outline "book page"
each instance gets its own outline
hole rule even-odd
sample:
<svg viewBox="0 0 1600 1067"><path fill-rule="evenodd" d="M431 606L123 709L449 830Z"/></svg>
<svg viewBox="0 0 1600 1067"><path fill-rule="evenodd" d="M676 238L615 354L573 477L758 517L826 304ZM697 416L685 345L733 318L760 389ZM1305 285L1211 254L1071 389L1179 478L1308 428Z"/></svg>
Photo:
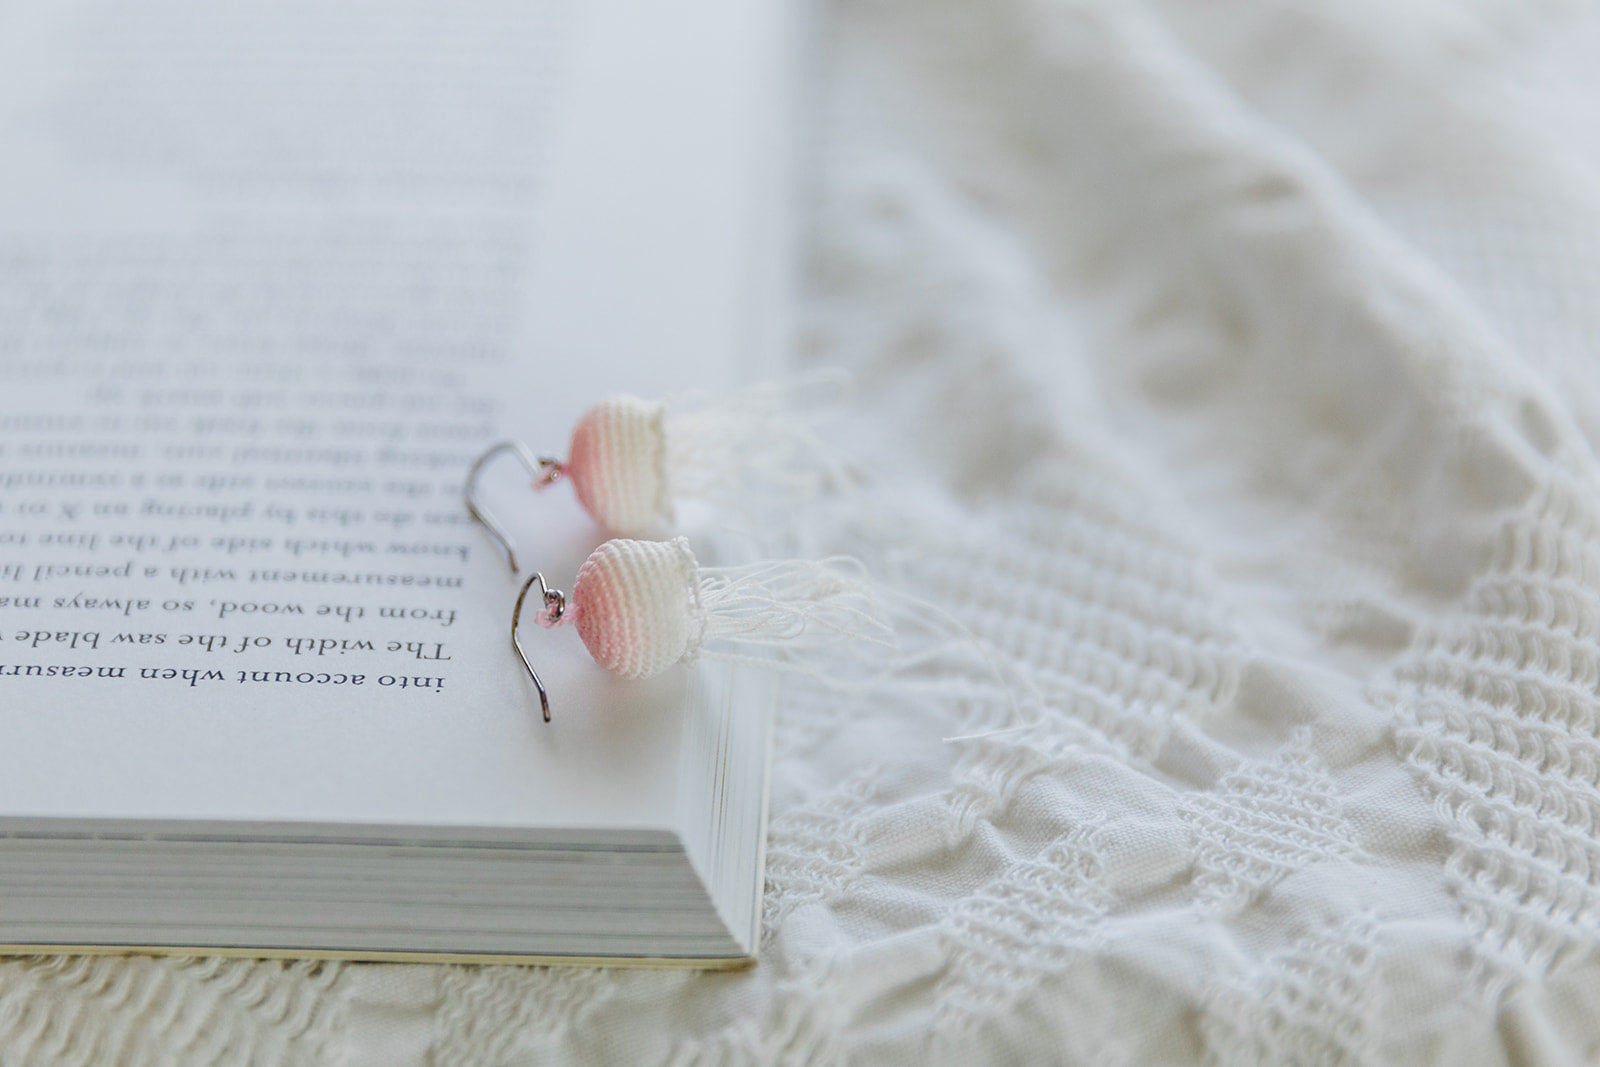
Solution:
<svg viewBox="0 0 1600 1067"><path fill-rule="evenodd" d="M507 639L518 580L459 503L464 471L482 448L506 433L559 453L581 408L608 393L725 389L753 375L748 280L758 188L765 17L760 4L342 3L13 3L0 7L0 815L650 827L671 819L683 731L683 672L652 683L622 683L592 665L571 629L528 635L556 710L547 726ZM514 465L495 469L486 487L532 565L563 586L602 536L563 485L536 496Z"/></svg>

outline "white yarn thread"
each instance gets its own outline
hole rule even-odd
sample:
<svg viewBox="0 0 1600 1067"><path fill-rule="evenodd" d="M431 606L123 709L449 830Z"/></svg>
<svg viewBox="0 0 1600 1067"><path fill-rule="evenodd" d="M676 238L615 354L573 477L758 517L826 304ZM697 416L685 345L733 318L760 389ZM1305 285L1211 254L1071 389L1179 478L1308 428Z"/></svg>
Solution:
<svg viewBox="0 0 1600 1067"><path fill-rule="evenodd" d="M705 568L700 571L700 600L706 612L701 644L720 639L754 645L799 648L844 641L874 645L880 650L894 647L894 631L884 619L882 607L860 562L846 557L833 557L816 561L795 560L759 562L741 566Z"/></svg>
<svg viewBox="0 0 1600 1067"><path fill-rule="evenodd" d="M804 660L761 658L721 651L703 653L709 658L800 674L839 692L867 693L896 676L940 665L949 669L965 656L976 655L1002 691L1010 718L1018 718L1025 712L1018 700L1018 685L1034 709L1043 707L1043 698L1032 681L946 610L927 600L871 581L861 561L842 556L820 561L837 575L843 571L851 591L844 596L846 611L863 610L871 619L839 622L844 616L831 610L817 613L811 633L813 644L823 644L830 635L844 643L844 656L831 659L829 671ZM778 639L763 643L788 650L805 646L805 641ZM953 741L973 740L1019 727L944 740ZM913 637L914 650L903 647L903 639ZM1022 724L1027 728L1037 727L1037 720ZM849 603L851 595L860 599Z"/></svg>
<svg viewBox="0 0 1600 1067"><path fill-rule="evenodd" d="M714 504L720 513L759 517L763 510L780 509L814 497L827 488L852 482L843 460L798 412L816 404L823 395L843 392L843 375L821 373L790 381L753 387L695 407L685 403L668 410L665 467L676 500L703 500Z"/></svg>

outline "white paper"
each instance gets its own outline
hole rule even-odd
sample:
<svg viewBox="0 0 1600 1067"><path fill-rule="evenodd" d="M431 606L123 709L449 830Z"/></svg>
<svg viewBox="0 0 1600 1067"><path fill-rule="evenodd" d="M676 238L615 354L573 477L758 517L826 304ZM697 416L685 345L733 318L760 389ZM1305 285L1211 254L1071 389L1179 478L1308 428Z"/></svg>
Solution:
<svg viewBox="0 0 1600 1067"><path fill-rule="evenodd" d="M733 3L18 4L0 8L0 739L0 815L660 828L676 817L685 678L622 683L594 667L571 630L530 636L557 713L547 726L506 640L516 580L458 502L464 469L479 449L506 432L560 453L577 413L601 395L724 388L752 374L751 279L763 73L742 42L756 14ZM563 585L602 536L563 485L535 497L513 470L501 468L489 482L530 563Z"/></svg>

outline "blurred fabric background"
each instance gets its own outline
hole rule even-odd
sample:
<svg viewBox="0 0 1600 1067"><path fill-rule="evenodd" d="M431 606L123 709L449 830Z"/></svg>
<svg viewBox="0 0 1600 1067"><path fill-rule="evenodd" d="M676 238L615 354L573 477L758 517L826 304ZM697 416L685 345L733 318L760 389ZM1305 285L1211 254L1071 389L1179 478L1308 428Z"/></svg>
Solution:
<svg viewBox="0 0 1600 1067"><path fill-rule="evenodd" d="M16 1062L349 1063L1562 1063L1600 1059L1600 294L1600 11L1560 0L1222 0L1206 2L876 0L823 7L810 105L804 359L852 370L860 387L831 432L868 478L858 495L797 517L808 549L857 554L882 578L953 613L999 651L1016 703L983 665L958 657L859 697L793 683L779 712L762 963L737 973L131 959L23 960L0 964L0 1048Z"/></svg>

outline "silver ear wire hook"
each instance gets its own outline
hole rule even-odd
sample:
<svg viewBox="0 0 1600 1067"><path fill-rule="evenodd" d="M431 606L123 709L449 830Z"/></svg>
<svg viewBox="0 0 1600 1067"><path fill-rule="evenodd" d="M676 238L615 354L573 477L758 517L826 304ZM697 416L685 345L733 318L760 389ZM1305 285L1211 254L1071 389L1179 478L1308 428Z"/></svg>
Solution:
<svg viewBox="0 0 1600 1067"><path fill-rule="evenodd" d="M549 455L536 455L521 441L505 440L491 446L475 460L468 472L464 489L464 501L469 514L486 528L504 550L513 575L518 573L514 542L509 533L479 502L479 476L490 461L503 452L510 452L534 478L533 487L537 490L545 488L561 478L564 467L556 457ZM545 623L551 626L558 624L566 608L565 594L548 586L542 574L534 573L522 586L515 603L511 625L511 642L538 693L544 722L552 721L548 694L520 639L520 618L527 593L536 582L539 587L542 600L541 614Z"/></svg>
<svg viewBox="0 0 1600 1067"><path fill-rule="evenodd" d="M474 461L467 476L464 491L465 505L470 515L487 529L505 551L511 571L515 575L518 571L513 540L508 532L479 502L478 480L481 472L490 461L502 452L511 452L534 479L533 486L536 490L545 488L561 478L564 469L562 463L554 456L546 454L535 455L522 441L504 440L491 446Z"/></svg>
<svg viewBox="0 0 1600 1067"><path fill-rule="evenodd" d="M566 607L566 600L563 591L550 589L542 575L535 572L523 585L516 600L511 626L511 637L512 643L539 694L544 721L551 722L551 715L548 694L520 641L519 624L524 602L531 587L537 582L543 603L541 610L548 625L553 626L560 621Z"/></svg>

